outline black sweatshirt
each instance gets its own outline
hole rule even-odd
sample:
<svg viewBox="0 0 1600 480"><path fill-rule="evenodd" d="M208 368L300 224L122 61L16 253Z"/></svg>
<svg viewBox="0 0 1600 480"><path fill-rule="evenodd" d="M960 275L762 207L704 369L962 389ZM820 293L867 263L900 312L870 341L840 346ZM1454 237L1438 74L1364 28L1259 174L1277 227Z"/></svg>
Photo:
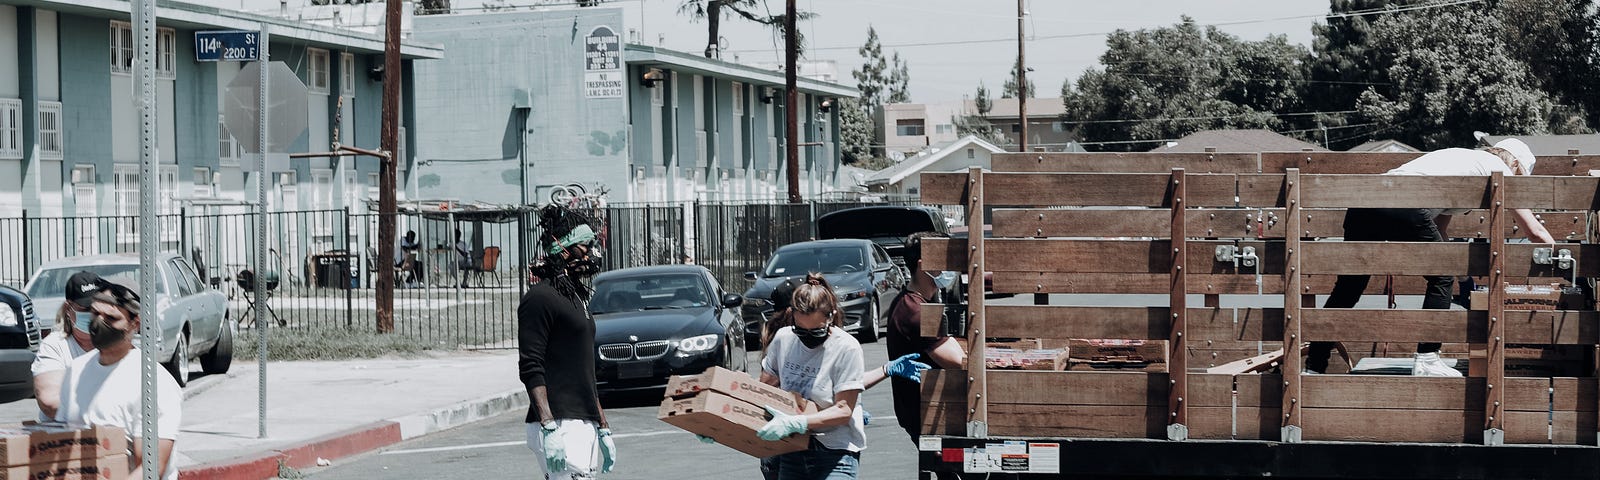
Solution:
<svg viewBox="0 0 1600 480"><path fill-rule="evenodd" d="M541 283L532 286L523 297L518 308L519 371L521 380L529 391L531 404L525 421L529 423L542 422L536 401L532 396L532 388L546 386L548 403L555 419L579 419L600 422L600 412L597 400L595 365L594 324L575 302L561 295L548 285Z"/></svg>

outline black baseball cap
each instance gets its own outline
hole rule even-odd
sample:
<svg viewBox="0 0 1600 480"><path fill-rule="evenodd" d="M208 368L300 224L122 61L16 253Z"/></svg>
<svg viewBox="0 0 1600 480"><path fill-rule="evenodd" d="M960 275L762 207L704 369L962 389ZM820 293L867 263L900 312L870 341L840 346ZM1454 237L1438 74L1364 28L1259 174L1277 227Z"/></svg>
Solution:
<svg viewBox="0 0 1600 480"><path fill-rule="evenodd" d="M110 283L91 271L80 271L70 276L66 283L64 295L66 300L73 303L82 308L89 308L93 301L94 294L108 287Z"/></svg>

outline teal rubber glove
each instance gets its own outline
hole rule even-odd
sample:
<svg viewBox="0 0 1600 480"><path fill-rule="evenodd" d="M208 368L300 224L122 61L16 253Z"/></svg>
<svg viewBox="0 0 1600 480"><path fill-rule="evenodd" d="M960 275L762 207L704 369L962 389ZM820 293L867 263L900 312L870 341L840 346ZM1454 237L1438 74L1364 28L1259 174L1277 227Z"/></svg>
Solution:
<svg viewBox="0 0 1600 480"><path fill-rule="evenodd" d="M862 409L863 419L863 425L870 425L871 420L872 416L868 410Z"/></svg>
<svg viewBox="0 0 1600 480"><path fill-rule="evenodd" d="M543 450L545 456L547 473L554 473L564 470L566 466L566 455L564 442L562 440L562 436L556 428L541 427Z"/></svg>
<svg viewBox="0 0 1600 480"><path fill-rule="evenodd" d="M696 434L697 439L702 443L707 444L715 444L716 440L712 437L701 435Z"/></svg>
<svg viewBox="0 0 1600 480"><path fill-rule="evenodd" d="M806 432L807 423L804 416L785 414L767 405L766 410L773 417L770 421L758 430L757 435L764 440L771 441L777 441L790 435Z"/></svg>
<svg viewBox="0 0 1600 480"><path fill-rule="evenodd" d="M888 376L903 378L911 380L920 383L923 370L931 369L930 365L914 360L921 355L913 353L902 356L888 363L884 367L884 371Z"/></svg>
<svg viewBox="0 0 1600 480"><path fill-rule="evenodd" d="M617 451L610 428L598 428L597 433L603 460L601 472L608 473L612 471L616 465Z"/></svg>

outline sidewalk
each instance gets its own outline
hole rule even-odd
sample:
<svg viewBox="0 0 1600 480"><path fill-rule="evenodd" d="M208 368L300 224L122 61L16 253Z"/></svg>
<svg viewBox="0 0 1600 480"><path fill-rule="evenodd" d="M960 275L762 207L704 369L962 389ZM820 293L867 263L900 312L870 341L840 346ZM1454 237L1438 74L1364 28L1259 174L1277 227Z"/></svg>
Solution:
<svg viewBox="0 0 1600 480"><path fill-rule="evenodd" d="M526 409L527 396L517 378L515 351L469 352L444 353L432 358L301 362L273 362L268 364L267 438L258 438L258 378L256 361L238 361L227 375L197 378L186 390L183 421L175 457L182 478L268 479L277 476L280 463L295 469L314 466L319 458L334 459L357 454L508 411ZM32 398L5 404L0 413L7 421L31 419L35 412Z"/></svg>

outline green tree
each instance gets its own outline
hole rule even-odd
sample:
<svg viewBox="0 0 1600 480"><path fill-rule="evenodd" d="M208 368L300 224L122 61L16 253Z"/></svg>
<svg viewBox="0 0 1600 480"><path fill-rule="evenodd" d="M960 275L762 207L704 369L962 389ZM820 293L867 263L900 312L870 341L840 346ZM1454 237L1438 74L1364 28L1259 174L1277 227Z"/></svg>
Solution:
<svg viewBox="0 0 1600 480"><path fill-rule="evenodd" d="M869 107L876 107L884 104L891 88L890 79L891 70L888 61L883 54L879 37L874 27L869 26L867 41L858 50L858 54L864 59L861 68L852 71L852 76L856 81L862 104Z"/></svg>
<svg viewBox="0 0 1600 480"><path fill-rule="evenodd" d="M852 98L847 98L839 101L840 115L840 143L844 162L850 164L861 164L869 161L874 158L872 147L876 140L876 133L872 116L867 107L859 100Z"/></svg>
<svg viewBox="0 0 1600 480"><path fill-rule="evenodd" d="M1001 98L1014 98L1018 97L1019 85L1019 74L1020 58L1015 61L1009 75L1007 81L1003 84ZM1026 89L1028 98L1035 98L1038 92L1032 79L1029 78Z"/></svg>
<svg viewBox="0 0 1600 480"><path fill-rule="evenodd" d="M1510 57L1522 60L1541 89L1549 93L1558 104L1550 120L1552 130L1558 133L1583 133L1589 130L1582 125L1600 125L1600 88L1596 88L1595 79L1600 70L1597 66L1600 30L1600 13L1593 0L1500 0L1494 12L1505 27L1499 31L1499 41L1508 47Z"/></svg>
<svg viewBox="0 0 1600 480"><path fill-rule="evenodd" d="M1202 28L1186 16L1175 26L1146 30L1113 32L1107 39L1108 50L1099 60L1103 68L1086 71L1075 83L1065 82L1061 90L1066 110L1063 120L1077 131L1084 141L1148 140L1152 143L1115 144L1118 150L1148 150L1156 141L1177 138L1200 130L1222 128L1254 128L1279 129L1295 126L1276 114L1303 108L1298 88L1305 81L1305 48L1288 43L1284 36L1275 36L1259 41L1246 42L1211 27Z"/></svg>
<svg viewBox="0 0 1600 480"><path fill-rule="evenodd" d="M1389 15L1384 8L1408 6L1416 0L1330 0L1330 17L1313 25L1313 55L1308 58L1310 81L1301 89L1305 92L1308 110L1320 112L1347 112L1353 109L1358 97L1369 88L1387 96L1393 91L1385 82L1384 73L1393 63L1394 52L1372 47L1375 21ZM1348 142L1334 142L1329 148L1337 150L1353 146L1367 140L1361 133L1375 131L1373 127L1340 128ZM1355 115L1347 113L1325 113L1312 119L1330 127L1348 126Z"/></svg>
<svg viewBox="0 0 1600 480"><path fill-rule="evenodd" d="M977 137L997 146L1007 146L1013 142L982 115L959 115L952 118L952 122L956 130L958 136L963 137L971 135Z"/></svg>
<svg viewBox="0 0 1600 480"><path fill-rule="evenodd" d="M886 103L906 103L910 102L909 88L909 78L908 65L903 62L897 51L892 56L890 72L887 84L888 90L887 96L885 97Z"/></svg>
<svg viewBox="0 0 1600 480"><path fill-rule="evenodd" d="M991 111L993 106L991 97L989 92L980 80L980 84L977 88L974 98L974 105L979 116L985 116Z"/></svg>
<svg viewBox="0 0 1600 480"><path fill-rule="evenodd" d="M1485 7L1458 6L1392 14L1375 22L1371 44L1376 48L1396 52L1393 66L1384 72L1385 82L1393 86L1390 95L1371 87L1363 92L1355 105L1365 119L1382 127L1387 135L1424 149L1474 144L1473 130L1510 134L1541 134L1549 132L1548 121L1554 105L1549 94L1541 90L1526 64L1515 58L1499 36L1505 25Z"/></svg>
<svg viewBox="0 0 1600 480"><path fill-rule="evenodd" d="M696 22L703 21L707 22L708 32L704 56L708 58L715 58L718 54L718 47L721 43L720 28L723 19L736 17L767 26L781 39L783 29L784 15L780 13L772 15L757 12L766 10L766 0L681 0L678 10L679 14L686 15ZM797 11L797 20L811 19L815 14ZM580 0L580 4L585 3L597 4L605 0ZM797 44L802 45L803 39L797 30Z"/></svg>

